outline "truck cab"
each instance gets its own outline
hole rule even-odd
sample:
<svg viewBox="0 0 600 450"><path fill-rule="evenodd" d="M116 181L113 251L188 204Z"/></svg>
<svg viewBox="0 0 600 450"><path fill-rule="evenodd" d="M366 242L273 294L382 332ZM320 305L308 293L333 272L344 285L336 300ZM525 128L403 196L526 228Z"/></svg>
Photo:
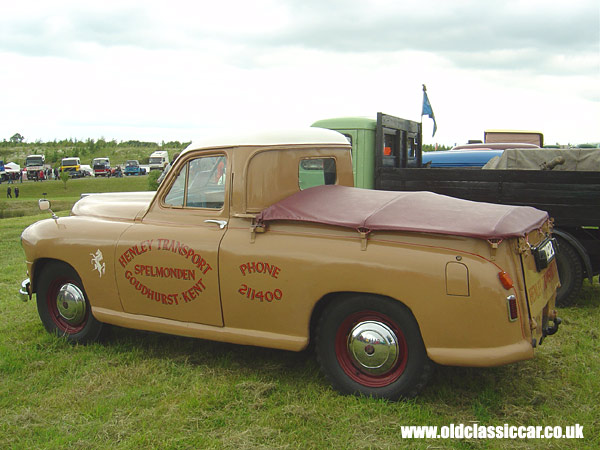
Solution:
<svg viewBox="0 0 600 450"><path fill-rule="evenodd" d="M540 148L544 146L544 137L542 132L538 131L514 130L489 129L484 131L484 143L490 144L497 143L523 143L535 145Z"/></svg>
<svg viewBox="0 0 600 450"><path fill-rule="evenodd" d="M27 179L31 179L36 180L39 178L39 173L45 169L45 155L30 155L26 157L25 167L27 174Z"/></svg>
<svg viewBox="0 0 600 450"><path fill-rule="evenodd" d="M378 178L376 174L384 167L395 167L399 168L412 167L420 167L422 163L421 136L422 127L420 123L384 114L378 112L377 119L350 117L319 120L310 126L329 129L342 133L348 140L352 147L353 167L355 186L368 189L379 189L377 182Z"/></svg>
<svg viewBox="0 0 600 450"><path fill-rule="evenodd" d="M60 168L60 172L68 172L71 177L76 178L82 176L81 169L81 163L80 158L76 157L68 157L62 159Z"/></svg>
<svg viewBox="0 0 600 450"><path fill-rule="evenodd" d="M167 151L155 151L150 155L149 162L149 167L150 171L155 170L164 170L169 163L169 156Z"/></svg>
<svg viewBox="0 0 600 450"><path fill-rule="evenodd" d="M132 175L132 176L143 175L146 173L145 168L141 167L138 160L127 160L125 164L124 174L127 176Z"/></svg>
<svg viewBox="0 0 600 450"><path fill-rule="evenodd" d="M94 158L92 162L92 169L94 173L94 176L99 176L110 177L112 174L109 158Z"/></svg>

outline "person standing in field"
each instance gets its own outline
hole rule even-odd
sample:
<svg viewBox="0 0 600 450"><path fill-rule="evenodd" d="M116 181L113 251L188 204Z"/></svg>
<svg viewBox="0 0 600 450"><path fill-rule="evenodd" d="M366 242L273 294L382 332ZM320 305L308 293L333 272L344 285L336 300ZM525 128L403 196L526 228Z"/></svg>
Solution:
<svg viewBox="0 0 600 450"><path fill-rule="evenodd" d="M17 187L14 188L15 198L18 198L19 196L19 188Z"/></svg>
<svg viewBox="0 0 600 450"><path fill-rule="evenodd" d="M7 188L7 198L12 198L12 193L11 188L9 185Z"/></svg>

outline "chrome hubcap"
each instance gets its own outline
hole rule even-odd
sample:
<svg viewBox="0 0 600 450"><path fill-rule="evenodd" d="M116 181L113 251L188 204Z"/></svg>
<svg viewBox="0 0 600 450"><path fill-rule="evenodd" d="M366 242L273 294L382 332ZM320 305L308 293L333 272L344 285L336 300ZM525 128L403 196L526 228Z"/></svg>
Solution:
<svg viewBox="0 0 600 450"><path fill-rule="evenodd" d="M86 304L84 294L76 285L70 283L66 283L59 290L56 301L58 313L63 320L70 325L79 325L84 320L86 312Z"/></svg>
<svg viewBox="0 0 600 450"><path fill-rule="evenodd" d="M358 324L353 328L348 338L348 349L350 354L361 369L365 372L372 375L380 375L385 373L392 369L398 361L399 351L399 347L398 340L394 332L386 325L382 323L374 321L366 321Z"/></svg>

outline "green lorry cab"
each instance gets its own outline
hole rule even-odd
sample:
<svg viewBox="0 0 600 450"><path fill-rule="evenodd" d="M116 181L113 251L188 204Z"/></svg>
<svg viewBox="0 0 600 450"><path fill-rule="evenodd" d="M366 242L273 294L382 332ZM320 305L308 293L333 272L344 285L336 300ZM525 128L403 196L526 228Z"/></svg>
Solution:
<svg viewBox="0 0 600 450"><path fill-rule="evenodd" d="M363 117L346 117L320 120L312 124L313 127L326 128L340 132L346 137L352 146L353 168L355 186L368 189L377 189L376 181L378 172L381 167L406 167L420 165L421 160L421 133L422 129L420 123L379 113L377 120Z"/></svg>

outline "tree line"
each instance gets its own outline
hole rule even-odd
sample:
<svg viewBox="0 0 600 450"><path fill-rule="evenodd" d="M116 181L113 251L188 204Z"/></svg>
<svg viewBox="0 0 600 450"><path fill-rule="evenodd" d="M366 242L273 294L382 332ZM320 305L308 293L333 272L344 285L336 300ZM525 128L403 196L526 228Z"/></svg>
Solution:
<svg viewBox="0 0 600 450"><path fill-rule="evenodd" d="M170 150L170 153L183 150L188 146L190 142L171 141L158 143L136 140L118 141L101 138L80 140L71 138L44 142L40 140L30 143L26 142L24 137L20 133L16 133L8 139L0 140L0 159L6 160L8 158L23 160L27 154L44 154L49 165L58 162L66 155L72 157L78 157L82 158L104 152L111 152L120 149L137 149L149 154L156 150Z"/></svg>
<svg viewBox="0 0 600 450"><path fill-rule="evenodd" d="M102 138L96 140L89 138L85 140L80 140L71 138L67 139L49 141L45 142L38 140L33 143L26 143L24 137L19 133L15 133L9 140L3 139L0 143L0 147L13 147L16 145L27 147L31 146L49 148L58 147L62 148L67 147L83 149L87 149L91 152L98 149L109 148L128 147L155 148L157 149L165 147L171 149L184 149L190 142L171 141L167 142L163 141L159 144L155 142L148 142L136 140L121 141L111 140L106 140Z"/></svg>

